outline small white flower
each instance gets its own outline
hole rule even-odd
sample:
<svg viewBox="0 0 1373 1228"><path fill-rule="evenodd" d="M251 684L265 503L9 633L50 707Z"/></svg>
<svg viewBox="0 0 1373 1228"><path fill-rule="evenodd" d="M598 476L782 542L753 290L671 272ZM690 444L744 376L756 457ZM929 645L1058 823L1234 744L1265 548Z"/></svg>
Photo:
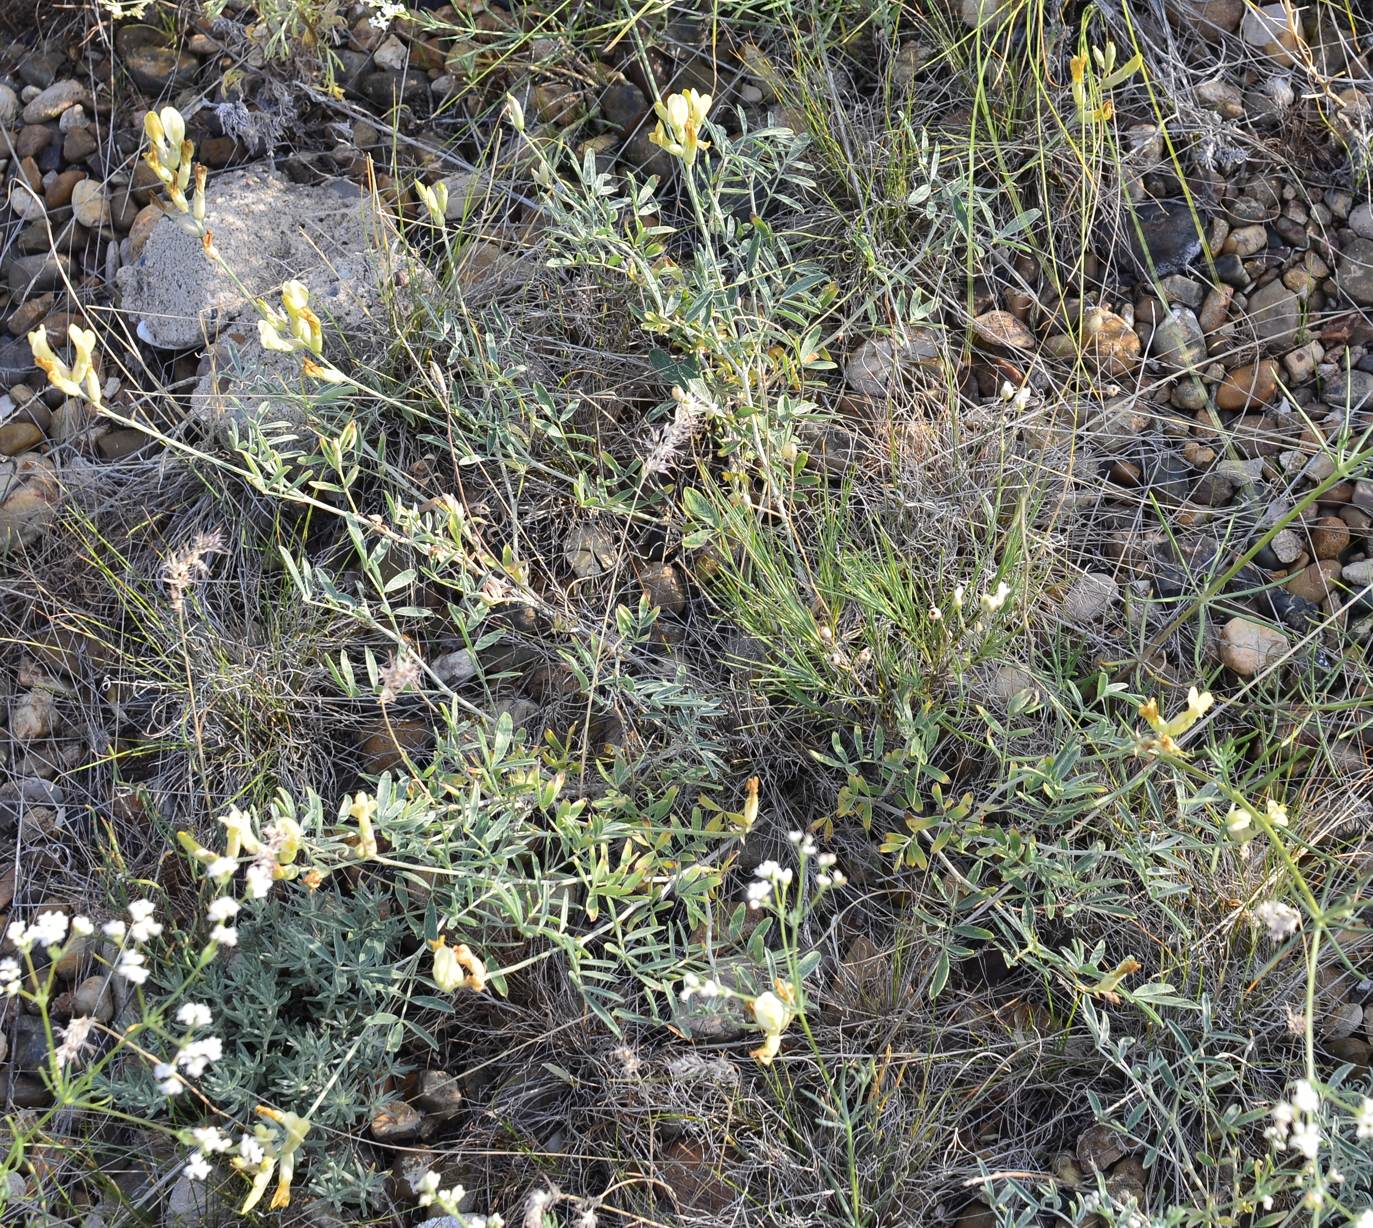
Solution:
<svg viewBox="0 0 1373 1228"><path fill-rule="evenodd" d="M207 873L212 879L225 880L231 877L237 871L237 860L226 857L218 857L209 863L207 867Z"/></svg>
<svg viewBox="0 0 1373 1228"><path fill-rule="evenodd" d="M990 614L999 611L1005 604L1011 592L1010 586L1004 581L1000 581L994 593L982 594L979 599L980 604L985 613Z"/></svg>
<svg viewBox="0 0 1373 1228"><path fill-rule="evenodd" d="M797 830L793 830L788 833L788 841L794 845L799 846L802 842L804 838L804 832Z"/></svg>
<svg viewBox="0 0 1373 1228"><path fill-rule="evenodd" d="M191 1135L199 1149L206 1154L226 1153L233 1148L233 1141L216 1127L211 1126L192 1128Z"/></svg>
<svg viewBox="0 0 1373 1228"><path fill-rule="evenodd" d="M203 1152L198 1150L193 1152L184 1167L185 1175L192 1180L202 1181L210 1175L211 1168L206 1157Z"/></svg>
<svg viewBox="0 0 1373 1228"><path fill-rule="evenodd" d="M757 866L754 872L756 879L770 883L775 886L785 886L791 883L794 873L788 868L783 868L775 860L766 860Z"/></svg>
<svg viewBox="0 0 1373 1228"><path fill-rule="evenodd" d="M823 869L828 869L834 866L837 860L837 855L831 852L827 852L817 856L817 865Z"/></svg>
<svg viewBox="0 0 1373 1228"><path fill-rule="evenodd" d="M1315 1160L1319 1152L1321 1141L1319 1129L1315 1122L1307 1120L1294 1124L1289 1141L1291 1146L1309 1160Z"/></svg>
<svg viewBox="0 0 1373 1228"><path fill-rule="evenodd" d="M134 985L141 985L149 979L149 971L143 966L146 958L139 952L135 950L122 950L114 968L115 973Z"/></svg>
<svg viewBox="0 0 1373 1228"><path fill-rule="evenodd" d="M238 941L238 933L235 927L223 925L217 925L211 930L210 941L219 945L230 947L236 946Z"/></svg>
<svg viewBox="0 0 1373 1228"><path fill-rule="evenodd" d="M416 1186L417 1202L419 1206L426 1207L431 1205L440 1185L440 1176L436 1171L430 1170L425 1173Z"/></svg>
<svg viewBox="0 0 1373 1228"><path fill-rule="evenodd" d="M1355 1219L1350 1221L1352 1228L1373 1228L1373 1208L1362 1211Z"/></svg>
<svg viewBox="0 0 1373 1228"><path fill-rule="evenodd" d="M232 920L240 910L240 906L236 900L228 896L224 896L212 901L207 910L208 920L218 923Z"/></svg>
<svg viewBox="0 0 1373 1228"><path fill-rule="evenodd" d="M1289 816L1286 806L1270 797L1265 800L1265 809L1267 817L1274 827L1283 828L1287 827L1289 823Z"/></svg>
<svg viewBox="0 0 1373 1228"><path fill-rule="evenodd" d="M265 863L254 861L247 869L244 880L246 893L250 899L263 899L269 894L273 880L270 868Z"/></svg>
<svg viewBox="0 0 1373 1228"><path fill-rule="evenodd" d="M158 1083L159 1089L164 1096L176 1096L184 1089L184 1083L171 1064L165 1063L156 1063L153 1068L153 1074Z"/></svg>
<svg viewBox="0 0 1373 1228"><path fill-rule="evenodd" d="M128 936L134 943L144 943L163 933L163 925L153 920L154 906L151 901L145 899L133 901L127 908L133 923L128 927Z"/></svg>
<svg viewBox="0 0 1373 1228"><path fill-rule="evenodd" d="M1299 929L1301 917L1300 913L1294 908L1282 902L1274 900L1265 900L1256 905L1253 911L1257 919L1266 927L1269 939L1275 942L1281 942Z"/></svg>
<svg viewBox="0 0 1373 1228"><path fill-rule="evenodd" d="M746 891L748 909L755 910L760 909L770 896L773 889L772 882L756 880L748 884Z"/></svg>
<svg viewBox="0 0 1373 1228"><path fill-rule="evenodd" d="M90 936L94 931L94 926L90 919L83 915L77 915L71 919L71 929L74 934L81 936Z"/></svg>
<svg viewBox="0 0 1373 1228"><path fill-rule="evenodd" d="M179 1022L191 1028L208 1026L212 1021L212 1015L209 1007L203 1003L186 1002L177 1010L176 1017Z"/></svg>
<svg viewBox="0 0 1373 1228"><path fill-rule="evenodd" d="M1237 837L1244 836L1251 831L1252 820L1249 812L1237 805L1231 805L1226 818L1226 827L1230 834Z"/></svg>
<svg viewBox="0 0 1373 1228"><path fill-rule="evenodd" d="M240 1138L238 1146L239 1155L249 1166L255 1166L261 1163L265 1155L263 1148L253 1136L248 1134L243 1134Z"/></svg>
<svg viewBox="0 0 1373 1228"><path fill-rule="evenodd" d="M21 972L18 962L12 958L0 959L0 994L11 996L17 994L21 986Z"/></svg>
<svg viewBox="0 0 1373 1228"><path fill-rule="evenodd" d="M1356 1111L1354 1117L1357 1139L1373 1138L1373 1099L1365 1097ZM4 971L0 971L2 977Z"/></svg>
<svg viewBox="0 0 1373 1228"><path fill-rule="evenodd" d="M111 938L117 941L121 941L126 937L127 928L126 923L122 920L116 919L105 923L102 927L102 933Z"/></svg>
<svg viewBox="0 0 1373 1228"><path fill-rule="evenodd" d="M223 1055L223 1046L221 1038L209 1036L182 1046L174 1058L174 1065L184 1070L192 1077L200 1077L211 1062L220 1060Z"/></svg>
<svg viewBox="0 0 1373 1228"><path fill-rule="evenodd" d="M1317 1112L1320 1106L1320 1095L1307 1079L1300 1079L1294 1083L1291 1098L1292 1107L1299 1112L1307 1114L1313 1114Z"/></svg>

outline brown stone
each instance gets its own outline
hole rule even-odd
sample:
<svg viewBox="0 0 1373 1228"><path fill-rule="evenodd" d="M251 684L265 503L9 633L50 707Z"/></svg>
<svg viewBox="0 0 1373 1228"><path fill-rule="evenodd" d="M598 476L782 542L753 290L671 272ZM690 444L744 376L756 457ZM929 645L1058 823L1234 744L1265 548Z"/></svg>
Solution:
<svg viewBox="0 0 1373 1228"><path fill-rule="evenodd" d="M73 129L65 134L62 151L64 160L70 163L83 162L99 149L99 140L93 124Z"/></svg>
<svg viewBox="0 0 1373 1228"><path fill-rule="evenodd" d="M163 210L157 204L148 204L138 211L129 229L130 253L131 259L137 259L153 230L163 215Z"/></svg>
<svg viewBox="0 0 1373 1228"><path fill-rule="evenodd" d="M48 125L39 124L24 125L15 141L15 153L19 158L36 157L48 146L52 139L53 131Z"/></svg>
<svg viewBox="0 0 1373 1228"><path fill-rule="evenodd" d="M373 1116L370 1126L372 1137L380 1142L401 1142L415 1138L419 1133L422 1121L421 1114L412 1106L402 1101L394 1101L385 1105Z"/></svg>
<svg viewBox="0 0 1373 1228"><path fill-rule="evenodd" d="M1293 595L1318 604L1330 594L1334 585L1338 580L1342 569L1337 560L1325 559L1307 566L1284 582L1284 586Z"/></svg>
<svg viewBox="0 0 1373 1228"><path fill-rule="evenodd" d="M1336 560L1351 544L1351 533L1349 527L1344 520L1337 516L1326 516L1317 520L1311 531L1312 548L1318 560Z"/></svg>
<svg viewBox="0 0 1373 1228"><path fill-rule="evenodd" d="M97 449L104 460L112 461L130 457L152 442L152 438L144 432L136 428L119 428L105 433L97 441Z"/></svg>
<svg viewBox="0 0 1373 1228"><path fill-rule="evenodd" d="M45 194L45 200L49 208L55 209L63 207L71 203L74 186L86 177L85 172L77 169L68 169L58 174L49 185Z"/></svg>
<svg viewBox="0 0 1373 1228"><path fill-rule="evenodd" d="M25 336L32 331L51 309L54 299L53 293L45 293L28 299L17 308L7 322L7 329L14 337Z"/></svg>
<svg viewBox="0 0 1373 1228"><path fill-rule="evenodd" d="M207 166L213 168L227 167L241 152L235 139L227 137L210 137L201 142L197 149L197 157Z"/></svg>
<svg viewBox="0 0 1373 1228"><path fill-rule="evenodd" d="M1222 409L1230 411L1268 405L1277 390L1279 374L1279 364L1271 358L1232 369L1228 372L1215 395L1216 404Z"/></svg>
<svg viewBox="0 0 1373 1228"><path fill-rule="evenodd" d="M365 737L359 747L363 770L372 773L403 769L407 758L414 760L424 756L432 742L432 730L427 723L414 719L394 718L388 724L379 724L372 733Z"/></svg>
<svg viewBox="0 0 1373 1228"><path fill-rule="evenodd" d="M14 456L33 448L43 440L44 434L41 428L32 422L10 420L0 426L0 454L7 456Z"/></svg>
<svg viewBox="0 0 1373 1228"><path fill-rule="evenodd" d="M1289 649L1288 641L1282 633L1267 625L1241 617L1230 619L1220 631L1221 653L1223 663L1241 677L1252 677L1278 664Z"/></svg>

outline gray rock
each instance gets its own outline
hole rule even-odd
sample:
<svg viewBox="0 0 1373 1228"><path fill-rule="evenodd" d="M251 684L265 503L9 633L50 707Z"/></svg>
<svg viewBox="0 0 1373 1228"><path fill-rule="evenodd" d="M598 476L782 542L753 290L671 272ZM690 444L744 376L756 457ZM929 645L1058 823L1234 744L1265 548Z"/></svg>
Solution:
<svg viewBox="0 0 1373 1228"><path fill-rule="evenodd" d="M38 369L33 360L31 347L26 337L21 337L10 340L0 341L0 385L11 386L17 383L27 382L31 376L36 376Z"/></svg>
<svg viewBox="0 0 1373 1228"><path fill-rule="evenodd" d="M870 338L854 351L845 366L845 379L853 389L861 395L879 398L884 396L897 385L902 374L908 374L922 366L938 366L942 351L936 334L929 330L917 329L904 341L891 338Z"/></svg>
<svg viewBox="0 0 1373 1228"><path fill-rule="evenodd" d="M1338 376L1325 387L1322 395L1326 403L1339 410L1349 409L1354 410L1373 406L1373 375L1357 368L1341 370Z"/></svg>
<svg viewBox="0 0 1373 1228"><path fill-rule="evenodd" d="M275 171L252 168L215 175L207 189L207 224L224 261L252 296L271 296L286 279L300 279L314 294L337 279L327 263L368 251L367 207L357 188L341 179L314 187L293 184ZM140 334L152 345L166 349L189 349L212 337L245 306L246 300L236 284L205 256L200 238L175 216L167 215L153 229L136 260L119 271L118 282L123 307L140 321Z"/></svg>
<svg viewBox="0 0 1373 1228"><path fill-rule="evenodd" d="M79 82L72 80L55 81L25 105L22 115L25 124L39 124L58 117L70 107L78 105L90 110L93 104L88 90Z"/></svg>
<svg viewBox="0 0 1373 1228"><path fill-rule="evenodd" d="M15 92L10 86L0 83L0 127L8 128L13 126L19 115L20 104L19 99Z"/></svg>
<svg viewBox="0 0 1373 1228"><path fill-rule="evenodd" d="M1342 570L1342 579L1348 586L1361 588L1373 584L1373 559L1346 564Z"/></svg>
<svg viewBox="0 0 1373 1228"><path fill-rule="evenodd" d="M70 263L67 256L48 252L13 259L8 266L8 283L12 294L19 298L61 288L70 272Z"/></svg>
<svg viewBox="0 0 1373 1228"><path fill-rule="evenodd" d="M1358 237L1348 242L1341 253L1338 276L1340 290L1354 302L1361 305L1373 305L1373 239Z"/></svg>
<svg viewBox="0 0 1373 1228"><path fill-rule="evenodd" d="M1097 571L1080 576L1071 586L1062 599L1061 611L1065 619L1071 622L1082 624L1101 618L1120 598L1119 584L1109 575Z"/></svg>
<svg viewBox="0 0 1373 1228"><path fill-rule="evenodd" d="M1290 348L1295 342L1301 323L1301 303L1299 297L1276 278L1249 296L1247 310L1248 318L1258 340L1267 347L1274 349Z"/></svg>
<svg viewBox="0 0 1373 1228"><path fill-rule="evenodd" d="M1207 362L1207 348L1205 335L1193 311L1189 308L1175 305L1154 330L1151 345L1155 357L1166 369L1178 371L1199 367Z"/></svg>
<svg viewBox="0 0 1373 1228"><path fill-rule="evenodd" d="M216 1193L210 1182L196 1181L183 1174L178 1176L168 1192L163 1210L163 1228L206 1228L241 1221L226 1202Z"/></svg>
<svg viewBox="0 0 1373 1228"><path fill-rule="evenodd" d="M1373 240L1373 205L1368 202L1362 202L1350 210L1347 225L1358 237ZM3 96L0 94L0 109L3 109Z"/></svg>
<svg viewBox="0 0 1373 1228"><path fill-rule="evenodd" d="M47 1067L49 1049L42 1021L38 1017L20 1012L15 1018L10 1037L11 1059L16 1071L37 1072Z"/></svg>

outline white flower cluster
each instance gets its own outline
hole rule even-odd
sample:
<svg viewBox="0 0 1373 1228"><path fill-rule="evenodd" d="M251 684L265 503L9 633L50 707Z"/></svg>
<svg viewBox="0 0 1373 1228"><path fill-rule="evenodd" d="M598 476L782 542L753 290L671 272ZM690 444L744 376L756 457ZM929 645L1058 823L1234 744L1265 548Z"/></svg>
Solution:
<svg viewBox="0 0 1373 1228"><path fill-rule="evenodd" d="M683 1002L689 1001L694 995L709 999L723 996L726 992L714 979L703 979L693 972L687 972L683 979L683 986L679 995Z"/></svg>
<svg viewBox="0 0 1373 1228"><path fill-rule="evenodd" d="M1290 1100L1279 1101L1272 1110L1273 1124L1266 1129L1265 1134L1278 1150L1293 1149L1313 1163L1319 1154L1321 1139L1318 1117L1320 1102L1319 1094L1309 1081L1302 1079L1294 1083Z"/></svg>
<svg viewBox="0 0 1373 1228"><path fill-rule="evenodd" d="M215 1154L223 1154L233 1150L234 1145L231 1139L215 1126L206 1126L193 1128L190 1133L195 1146L184 1168L186 1176L194 1180L204 1180L211 1172L209 1157Z"/></svg>
<svg viewBox="0 0 1373 1228"><path fill-rule="evenodd" d="M237 929L231 923L240 911L240 905L232 897L222 896L212 901L207 910L207 915L213 926L210 935L211 942L224 946L236 946L238 939Z"/></svg>
<svg viewBox="0 0 1373 1228"><path fill-rule="evenodd" d="M117 918L101 927L104 934L122 945L114 968L115 974L135 985L142 985L149 977L144 954L136 948L162 933L163 926L153 919L154 905L147 899L132 901L128 907L129 923Z"/></svg>
<svg viewBox="0 0 1373 1228"><path fill-rule="evenodd" d="M495 1214L488 1216L472 1215L461 1212L459 1207L467 1192L460 1183L446 1189L440 1188L441 1177L436 1171L428 1170L420 1180L417 1187L417 1203L419 1207L436 1206L447 1215L452 1217L465 1228L504 1228L504 1218Z"/></svg>
<svg viewBox="0 0 1373 1228"><path fill-rule="evenodd" d="M775 887L789 885L793 878L793 872L789 869L781 867L775 860L766 860L758 865L755 870L755 881L749 884L747 891L747 899L748 907L753 910L760 909L769 898Z"/></svg>
<svg viewBox="0 0 1373 1228"><path fill-rule="evenodd" d="M376 29L386 31L393 20L404 17L407 13L404 4L395 2L391 0L368 0L369 5L375 10L373 14L369 19L369 25Z"/></svg>
<svg viewBox="0 0 1373 1228"><path fill-rule="evenodd" d="M27 954L36 945L40 945L51 951L61 946L66 939L69 929L73 934L88 935L93 932L93 926L89 919L83 916L74 917L70 922L65 914L57 911L47 911L39 914L33 922L27 925L18 921L11 923L7 930L7 937L22 953Z"/></svg>
<svg viewBox="0 0 1373 1228"><path fill-rule="evenodd" d="M1276 900L1265 900L1256 905L1253 910L1254 917L1266 928L1269 939L1275 943L1283 941L1297 931L1300 925L1301 915L1294 907Z"/></svg>
<svg viewBox="0 0 1373 1228"><path fill-rule="evenodd" d="M1357 1139L1373 1139L1373 1099L1364 1098L1354 1116Z"/></svg>
<svg viewBox="0 0 1373 1228"><path fill-rule="evenodd" d="M211 1035L192 1040L188 1039L179 1047L171 1062L156 1063L153 1072L161 1092L168 1097L178 1095L186 1086L181 1071L193 1078L201 1077L209 1065L223 1058L223 1043L221 1038ZM186 1002L177 1010L176 1019L190 1030L208 1027L213 1020L209 1007L202 1003ZM201 1146L201 1150L208 1153L216 1149ZM217 1150L228 1150L227 1146Z"/></svg>

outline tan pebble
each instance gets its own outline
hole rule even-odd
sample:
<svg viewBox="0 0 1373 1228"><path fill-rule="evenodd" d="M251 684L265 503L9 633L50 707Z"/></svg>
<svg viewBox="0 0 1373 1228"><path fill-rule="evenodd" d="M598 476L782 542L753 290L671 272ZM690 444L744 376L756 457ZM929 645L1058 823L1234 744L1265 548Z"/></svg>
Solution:
<svg viewBox="0 0 1373 1228"><path fill-rule="evenodd" d="M1311 564L1286 580L1284 586L1293 595L1318 604L1330 595L1332 587L1339 579L1342 570L1337 560L1325 559Z"/></svg>
<svg viewBox="0 0 1373 1228"><path fill-rule="evenodd" d="M1252 677L1277 665L1288 651L1288 641L1282 633L1269 626L1238 616L1225 624L1220 634L1222 662L1241 677Z"/></svg>
<svg viewBox="0 0 1373 1228"><path fill-rule="evenodd" d="M72 190L71 200L74 216L81 225L94 229L109 223L111 217L108 197L103 185L89 179L83 179L75 184Z"/></svg>

